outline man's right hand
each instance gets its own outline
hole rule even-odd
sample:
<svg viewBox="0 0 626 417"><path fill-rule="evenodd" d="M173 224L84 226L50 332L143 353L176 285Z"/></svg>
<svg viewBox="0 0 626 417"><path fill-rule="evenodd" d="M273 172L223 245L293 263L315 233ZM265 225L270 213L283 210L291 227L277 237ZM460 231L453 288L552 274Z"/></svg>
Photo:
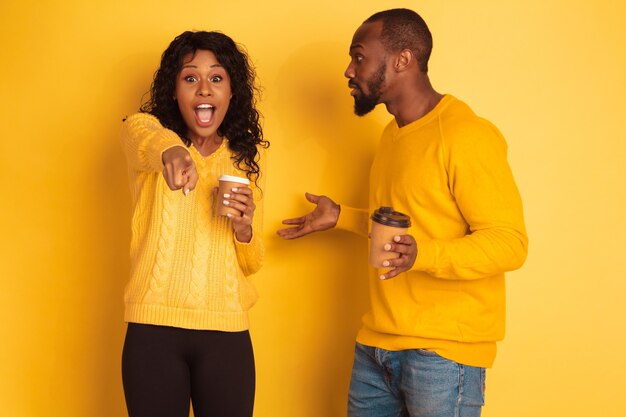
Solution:
<svg viewBox="0 0 626 417"><path fill-rule="evenodd" d="M198 180L198 174L194 163L188 150L182 146L176 146L166 150L162 155L163 165L164 163L163 173L164 179L171 190L177 190L182 188L184 194L186 195L195 188Z"/></svg>
<svg viewBox="0 0 626 417"><path fill-rule="evenodd" d="M301 217L283 220L282 224L295 226L278 230L277 234L285 239L295 239L314 232L327 230L331 228L335 227L339 218L340 206L326 196L320 196L308 193L305 193L305 196L308 201L316 205L313 211Z"/></svg>

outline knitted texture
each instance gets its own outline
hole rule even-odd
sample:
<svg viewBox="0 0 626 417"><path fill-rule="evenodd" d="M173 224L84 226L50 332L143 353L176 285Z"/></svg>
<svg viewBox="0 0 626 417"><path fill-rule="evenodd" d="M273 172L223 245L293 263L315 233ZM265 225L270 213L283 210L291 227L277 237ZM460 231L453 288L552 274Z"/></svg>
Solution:
<svg viewBox="0 0 626 417"><path fill-rule="evenodd" d="M131 265L130 279L125 290L125 321L194 329L206 329L228 331L240 331L249 328L247 310L256 302L258 295L249 277L261 267L264 250L260 239L263 213L259 189L252 183L256 206L253 222L253 238L248 244L236 241L229 218L216 214L217 205L223 200L214 193L220 175L246 176L244 172L235 167L226 139L212 155L204 157L192 146L188 149L198 171L199 179L196 188L186 196L179 190L171 191L163 178L162 153L173 146L186 146L174 132L162 127L157 119L149 114L140 113L128 117L123 124L121 135L122 145L127 158L133 209L131 225L132 234L130 251Z"/></svg>

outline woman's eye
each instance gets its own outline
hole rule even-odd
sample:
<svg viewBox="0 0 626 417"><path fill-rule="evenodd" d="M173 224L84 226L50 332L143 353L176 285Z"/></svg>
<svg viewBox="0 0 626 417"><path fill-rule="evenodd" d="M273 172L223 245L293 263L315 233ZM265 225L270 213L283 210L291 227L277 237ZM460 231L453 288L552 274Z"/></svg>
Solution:
<svg viewBox="0 0 626 417"><path fill-rule="evenodd" d="M188 76L184 77L184 80L191 83L191 82L195 82L197 79L193 76Z"/></svg>
<svg viewBox="0 0 626 417"><path fill-rule="evenodd" d="M217 83L221 81L222 81L223 78L220 76L213 76L212 78L211 76L211 81Z"/></svg>
<svg viewBox="0 0 626 417"><path fill-rule="evenodd" d="M359 55L355 56L355 60L358 64L359 63L363 60L363 57Z"/></svg>

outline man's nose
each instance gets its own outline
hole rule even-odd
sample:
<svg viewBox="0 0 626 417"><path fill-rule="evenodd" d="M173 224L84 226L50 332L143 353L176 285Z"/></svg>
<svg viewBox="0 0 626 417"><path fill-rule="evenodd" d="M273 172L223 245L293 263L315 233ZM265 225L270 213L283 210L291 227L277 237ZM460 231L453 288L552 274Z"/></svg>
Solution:
<svg viewBox="0 0 626 417"><path fill-rule="evenodd" d="M355 78L354 67L352 63L350 63L344 72L344 76L349 79Z"/></svg>

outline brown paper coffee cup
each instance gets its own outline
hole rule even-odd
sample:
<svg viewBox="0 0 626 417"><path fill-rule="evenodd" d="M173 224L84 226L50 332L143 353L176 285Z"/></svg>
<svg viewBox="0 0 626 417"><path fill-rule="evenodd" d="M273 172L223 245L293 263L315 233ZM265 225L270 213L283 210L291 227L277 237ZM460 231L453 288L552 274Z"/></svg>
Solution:
<svg viewBox="0 0 626 417"><path fill-rule="evenodd" d="M386 260L397 258L399 254L392 252L385 251L384 246L388 243L392 243L394 236L406 234L410 225L410 217L402 213L394 211L392 207L381 207L375 210L371 217L372 223L370 238L370 250L369 263L376 268L385 268L382 263Z"/></svg>
<svg viewBox="0 0 626 417"><path fill-rule="evenodd" d="M224 199L224 194L232 194L232 188L237 188L249 186L250 181L246 178L228 175L223 175L218 178L219 182L219 187L217 199L217 211L218 215L225 216L230 213L234 216L241 216L241 212L233 208L223 204Z"/></svg>

